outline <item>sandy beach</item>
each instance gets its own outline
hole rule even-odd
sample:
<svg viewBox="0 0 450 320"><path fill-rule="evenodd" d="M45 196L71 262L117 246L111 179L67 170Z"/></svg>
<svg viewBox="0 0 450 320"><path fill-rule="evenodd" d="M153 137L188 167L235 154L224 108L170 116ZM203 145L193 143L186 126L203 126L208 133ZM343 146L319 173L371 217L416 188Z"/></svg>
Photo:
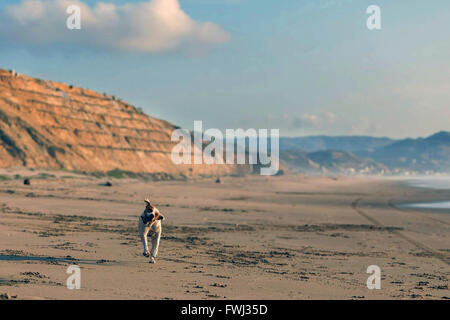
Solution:
<svg viewBox="0 0 450 320"><path fill-rule="evenodd" d="M449 201L450 191L411 187L400 181L391 179L354 177L312 177L297 175L270 177L255 176L222 178L220 185L212 178L195 178L184 181L169 181L149 182L127 179L109 179L56 171L31 171L24 169L1 169L0 175L12 178L0 181L0 294L7 294L16 299L415 299L449 299L448 280L450 273L450 210L410 209L399 206L405 203L436 201ZM138 218L144 207L143 200L148 195L166 218L163 222L163 233L157 263L152 266L142 254L142 247L137 230ZM81 267L81 290L70 290L66 288L67 267L75 264ZM381 290L369 290L365 284L369 275L365 272L370 264L381 267ZM31 177L31 185L25 186L21 177ZM109 188L103 184L108 180L113 183Z"/></svg>

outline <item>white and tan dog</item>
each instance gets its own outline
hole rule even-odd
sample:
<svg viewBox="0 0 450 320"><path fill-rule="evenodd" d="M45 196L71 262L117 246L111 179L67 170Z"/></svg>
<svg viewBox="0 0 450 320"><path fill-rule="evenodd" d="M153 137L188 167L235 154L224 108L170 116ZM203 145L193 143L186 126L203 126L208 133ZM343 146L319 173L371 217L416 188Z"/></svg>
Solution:
<svg viewBox="0 0 450 320"><path fill-rule="evenodd" d="M151 204L150 200L145 199L146 207L144 211L139 218L139 233L144 247L144 251L143 255L150 258L149 263L154 263L156 262L155 258L157 257L158 253L159 244L162 230L161 222L164 218L156 207ZM150 236L152 243L152 248L150 252L149 252L147 236Z"/></svg>

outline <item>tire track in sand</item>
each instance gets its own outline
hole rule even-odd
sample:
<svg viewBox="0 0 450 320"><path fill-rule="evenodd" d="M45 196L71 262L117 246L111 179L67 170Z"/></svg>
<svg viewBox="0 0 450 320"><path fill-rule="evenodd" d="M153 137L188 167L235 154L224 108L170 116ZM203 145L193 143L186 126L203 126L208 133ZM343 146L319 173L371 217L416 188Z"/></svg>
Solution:
<svg viewBox="0 0 450 320"><path fill-rule="evenodd" d="M399 237L413 245L417 248L424 251L433 257L440 260L446 264L450 266L450 259L445 255L441 253L436 251L420 242L409 237L403 234L398 230L388 229L388 233L389 232ZM354 211L374 224L379 227L386 227L376 219L370 216L359 208L358 205L362 198L358 198L352 202L351 206Z"/></svg>

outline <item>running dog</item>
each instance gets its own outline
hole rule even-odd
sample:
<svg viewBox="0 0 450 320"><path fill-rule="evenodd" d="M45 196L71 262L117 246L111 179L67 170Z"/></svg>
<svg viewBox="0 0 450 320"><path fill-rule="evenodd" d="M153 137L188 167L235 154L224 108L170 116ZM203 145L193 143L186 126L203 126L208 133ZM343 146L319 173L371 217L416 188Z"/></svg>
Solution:
<svg viewBox="0 0 450 320"><path fill-rule="evenodd" d="M158 250L159 246L162 229L161 222L164 218L156 207L151 204L150 200L147 198L145 199L146 207L144 211L139 218L139 232L144 248L143 256L147 257L151 257L149 263L156 263L156 258L158 254ZM147 236L150 236L152 243L152 248L150 252L148 246L148 241Z"/></svg>

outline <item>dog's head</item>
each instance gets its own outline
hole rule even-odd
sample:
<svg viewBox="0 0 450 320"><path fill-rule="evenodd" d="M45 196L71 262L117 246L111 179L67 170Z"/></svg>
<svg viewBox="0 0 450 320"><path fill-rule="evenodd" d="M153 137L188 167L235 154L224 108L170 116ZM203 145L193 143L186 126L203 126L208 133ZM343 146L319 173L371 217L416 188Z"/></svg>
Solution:
<svg viewBox="0 0 450 320"><path fill-rule="evenodd" d="M145 210L149 215L151 219L152 222L154 222L157 220L163 220L164 218L165 217L161 214L160 214L159 210L155 210L155 207L153 206L148 198L147 198L143 201L146 203L146 207Z"/></svg>

